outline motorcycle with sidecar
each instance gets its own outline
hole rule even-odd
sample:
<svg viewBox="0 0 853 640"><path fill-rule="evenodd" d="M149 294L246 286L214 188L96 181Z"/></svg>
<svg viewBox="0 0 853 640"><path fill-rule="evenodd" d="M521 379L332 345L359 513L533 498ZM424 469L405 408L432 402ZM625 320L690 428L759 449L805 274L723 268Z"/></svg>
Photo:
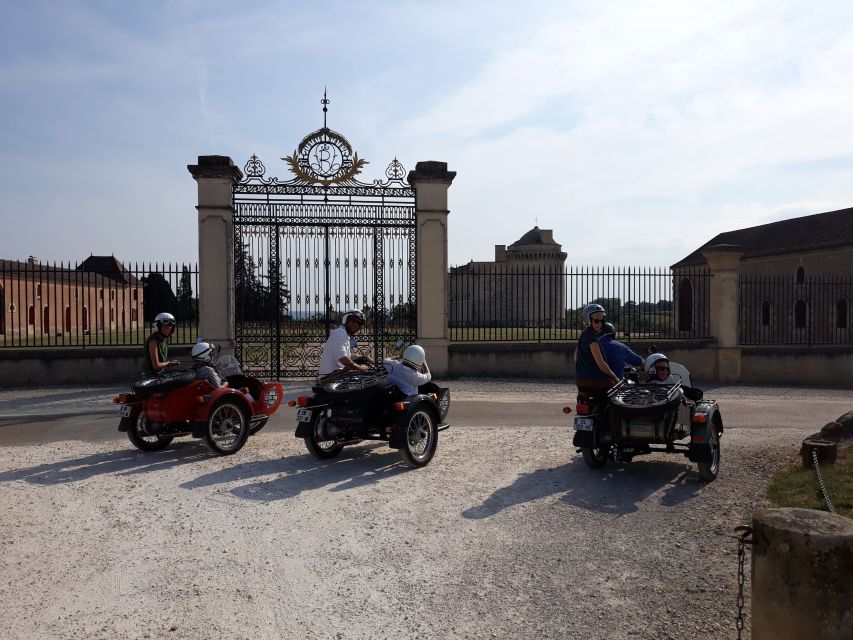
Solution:
<svg viewBox="0 0 853 640"><path fill-rule="evenodd" d="M243 374L237 361L233 356L223 356L214 364L220 376L229 383L227 387L215 388L207 381L197 379L192 370L166 372L130 383L132 394L118 394L113 400L119 407L120 416L119 431L126 432L131 443L140 450L148 452L158 451L167 447L175 437L190 436L203 439L210 450L217 455L232 455L242 448L249 436L258 432L278 408L283 398L282 385L276 382L266 382Z"/></svg>
<svg viewBox="0 0 853 640"><path fill-rule="evenodd" d="M318 380L312 388L312 395L300 396L287 404L297 408L297 425L294 436L305 440L306 449L318 459L331 459L340 454L344 447L366 440L386 441L390 447L399 450L405 463L413 467L424 467L434 456L438 442L438 433L449 428L446 418L450 408L450 390L430 383L420 388L418 394L407 397L388 381L388 371L380 365L373 365L365 372L344 372Z"/></svg>
<svg viewBox="0 0 853 640"><path fill-rule="evenodd" d="M670 376L663 382L655 381L648 373L632 372L606 392L606 397L579 391L577 400L573 442L590 468L602 468L610 458L617 462L630 462L635 456L657 452L681 454L697 464L699 475L705 482L713 481L718 476L720 461L720 439L723 433L723 422L717 401L705 398L702 390L691 386L689 370L681 364L670 362ZM568 413L572 410L567 407L563 411Z"/></svg>

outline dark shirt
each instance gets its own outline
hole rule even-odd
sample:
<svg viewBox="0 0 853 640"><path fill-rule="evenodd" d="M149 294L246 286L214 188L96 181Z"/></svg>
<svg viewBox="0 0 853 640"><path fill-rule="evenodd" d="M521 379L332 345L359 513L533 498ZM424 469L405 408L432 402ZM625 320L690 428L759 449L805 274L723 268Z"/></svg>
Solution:
<svg viewBox="0 0 853 640"><path fill-rule="evenodd" d="M586 329L581 334L578 340L577 355L575 366L575 375L577 380L602 381L606 381L610 380L609 376L600 370L593 357L590 347L591 343L596 340L596 334L590 329Z"/></svg>
<svg viewBox="0 0 853 640"><path fill-rule="evenodd" d="M620 377L624 376L624 368L626 363L636 366L643 366L643 359L624 344L614 339L613 336L608 334L600 338L598 341L605 359L613 373Z"/></svg>
<svg viewBox="0 0 853 640"><path fill-rule="evenodd" d="M159 354L159 358L161 362L166 362L168 358L169 337L163 337L161 333L158 331L149 336L145 341L144 346L143 371L150 374L158 373L160 371L155 369L150 354L150 344L152 340L156 341Z"/></svg>

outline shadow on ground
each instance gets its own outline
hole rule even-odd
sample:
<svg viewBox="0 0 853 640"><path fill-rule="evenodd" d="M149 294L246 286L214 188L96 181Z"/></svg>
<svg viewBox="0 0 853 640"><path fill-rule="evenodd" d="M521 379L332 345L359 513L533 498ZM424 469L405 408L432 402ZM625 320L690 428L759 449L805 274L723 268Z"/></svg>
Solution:
<svg viewBox="0 0 853 640"><path fill-rule="evenodd" d="M182 488L192 489L261 478L265 476L276 475L273 479L254 482L230 489L230 493L238 498L263 502L270 502L294 497L303 492L329 487L331 492L340 492L376 483L412 470L402 463L399 453L395 450L389 450L383 445L368 445L356 447L348 447L335 459L323 461L315 459L307 453L278 459L244 463L204 475L182 484Z"/></svg>
<svg viewBox="0 0 853 640"><path fill-rule="evenodd" d="M153 472L195 462L210 457L209 453L197 444L189 442L174 444L164 451L153 453L146 453L133 449L128 449L91 455L38 465L32 467L0 472L0 483L20 480L33 484L52 485L77 482L100 475L113 474L121 476Z"/></svg>
<svg viewBox="0 0 853 640"><path fill-rule="evenodd" d="M695 497L704 485L694 471L687 464L667 461L638 461L620 465L609 464L603 469L589 469L579 455L567 464L520 475L511 485L498 489L481 504L463 511L463 517L471 519L482 519L490 517L510 507L559 494L562 502L594 512L615 515L623 515L636 511L639 504L653 494L660 492L659 503L666 506L673 506Z"/></svg>

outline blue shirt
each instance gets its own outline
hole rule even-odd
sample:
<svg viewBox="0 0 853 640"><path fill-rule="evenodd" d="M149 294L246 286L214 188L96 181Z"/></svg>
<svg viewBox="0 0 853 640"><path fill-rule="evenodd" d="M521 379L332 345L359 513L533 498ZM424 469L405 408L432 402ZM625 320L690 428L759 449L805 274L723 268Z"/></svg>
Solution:
<svg viewBox="0 0 853 640"><path fill-rule="evenodd" d="M595 361L590 348L591 343L596 340L596 335L591 329L585 329L578 338L577 357L575 365L576 369L576 379L596 381L599 380L609 380L608 375L601 371L598 367Z"/></svg>
<svg viewBox="0 0 853 640"><path fill-rule="evenodd" d="M626 363L636 366L641 366L644 362L641 356L637 354L624 344L614 339L612 335L608 334L600 338L598 342L607 363L613 373L620 377L624 376L624 368Z"/></svg>

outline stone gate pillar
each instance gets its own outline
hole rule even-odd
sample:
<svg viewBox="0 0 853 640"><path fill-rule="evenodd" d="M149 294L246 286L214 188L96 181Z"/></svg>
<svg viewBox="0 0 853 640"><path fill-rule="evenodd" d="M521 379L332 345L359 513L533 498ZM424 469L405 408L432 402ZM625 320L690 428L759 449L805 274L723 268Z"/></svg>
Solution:
<svg viewBox="0 0 853 640"><path fill-rule="evenodd" d="M417 246L417 342L426 350L431 371L435 376L445 376L448 371L448 269L447 246L448 190L457 172L447 170L447 164L442 161L417 162L415 170L408 173L408 182L416 190Z"/></svg>
<svg viewBox="0 0 853 640"><path fill-rule="evenodd" d="M740 259L743 254L743 247L734 245L716 245L704 249L702 253L707 262L711 276L709 299L709 319L710 331L717 341L717 355L715 367L715 377L722 382L738 382L741 375L741 351L739 345L739 296L738 281L740 270Z"/></svg>
<svg viewBox="0 0 853 640"><path fill-rule="evenodd" d="M242 173L228 156L199 156L197 165L186 166L198 184L198 206L199 272L199 336L222 346L222 353L234 353L234 321L233 208L233 185L242 178Z"/></svg>

